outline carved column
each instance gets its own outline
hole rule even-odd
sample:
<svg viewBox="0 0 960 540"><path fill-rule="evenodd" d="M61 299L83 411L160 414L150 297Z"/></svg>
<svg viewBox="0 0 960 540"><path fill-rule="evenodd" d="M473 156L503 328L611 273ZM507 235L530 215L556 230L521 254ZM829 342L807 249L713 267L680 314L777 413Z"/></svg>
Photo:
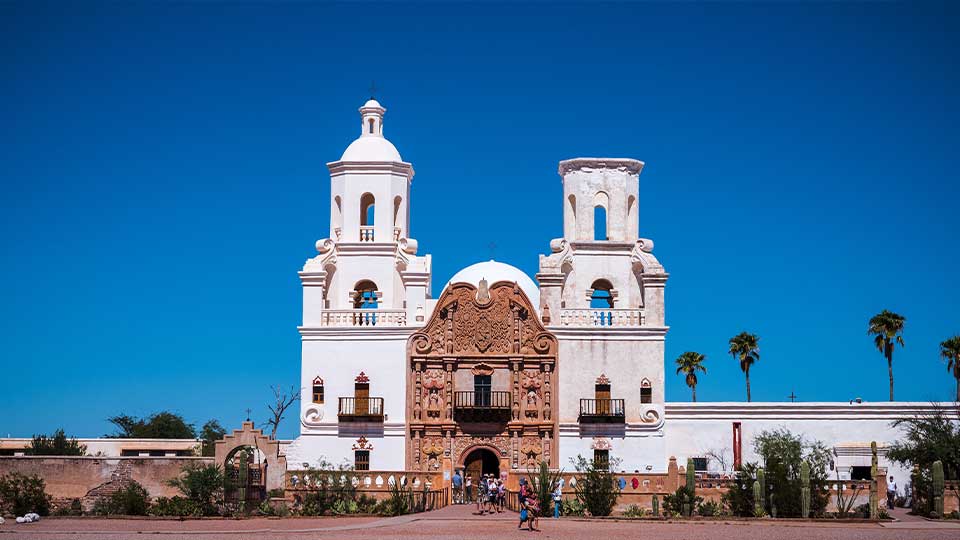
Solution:
<svg viewBox="0 0 960 540"><path fill-rule="evenodd" d="M419 362L415 362L415 377L414 400L414 407L413 416L415 420L421 420L422 414L422 363L418 361Z"/></svg>
<svg viewBox="0 0 960 540"><path fill-rule="evenodd" d="M549 421L551 418L551 368L550 364L542 364L544 385L543 419Z"/></svg>
<svg viewBox="0 0 960 540"><path fill-rule="evenodd" d="M454 383L453 370L453 361L449 360L445 360L445 364L444 364L446 380L445 388L446 398L446 414L445 418L448 420L453 420L453 387Z"/></svg>

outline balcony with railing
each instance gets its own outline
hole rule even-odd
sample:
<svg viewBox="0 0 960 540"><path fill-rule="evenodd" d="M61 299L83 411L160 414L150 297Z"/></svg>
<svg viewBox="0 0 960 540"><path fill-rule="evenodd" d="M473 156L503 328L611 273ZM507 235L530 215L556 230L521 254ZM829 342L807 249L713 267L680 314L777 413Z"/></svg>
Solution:
<svg viewBox="0 0 960 540"><path fill-rule="evenodd" d="M511 393L507 391L456 391L453 396L455 414L461 417L478 416L509 416L512 398Z"/></svg>
<svg viewBox="0 0 960 540"><path fill-rule="evenodd" d="M380 397L340 397L338 407L338 419L342 422L384 422L384 398Z"/></svg>
<svg viewBox="0 0 960 540"><path fill-rule="evenodd" d="M346 327L380 326L385 327L399 327L406 326L406 311L402 309L346 309L344 310L325 310L321 312L321 326Z"/></svg>
<svg viewBox="0 0 960 540"><path fill-rule="evenodd" d="M560 309L559 325L574 327L638 327L645 325L645 317L643 309L597 308Z"/></svg>
<svg viewBox="0 0 960 540"><path fill-rule="evenodd" d="M580 406L579 421L582 423L625 423L625 399L580 399Z"/></svg>

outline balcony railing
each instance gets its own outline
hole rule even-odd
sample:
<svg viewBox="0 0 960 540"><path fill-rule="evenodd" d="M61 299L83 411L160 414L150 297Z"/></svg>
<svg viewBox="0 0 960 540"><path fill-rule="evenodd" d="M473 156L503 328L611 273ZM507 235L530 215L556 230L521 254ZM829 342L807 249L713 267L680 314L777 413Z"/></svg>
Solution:
<svg viewBox="0 0 960 540"><path fill-rule="evenodd" d="M645 317L643 309L624 309L585 308L581 309L561 309L559 321L561 326L600 327L637 327L645 325Z"/></svg>
<svg viewBox="0 0 960 540"><path fill-rule="evenodd" d="M580 399L580 413L579 418L581 422L602 423L600 422L621 423L625 421L625 399Z"/></svg>
<svg viewBox="0 0 960 540"><path fill-rule="evenodd" d="M454 408L458 410L510 410L511 402L511 393L507 391L489 391L485 392L463 391L454 392Z"/></svg>
<svg viewBox="0 0 960 540"><path fill-rule="evenodd" d="M321 312L321 326L349 327L364 326L387 326L391 327L406 326L406 311L401 309L388 310L384 309L349 309L347 310L325 310Z"/></svg>
<svg viewBox="0 0 960 540"><path fill-rule="evenodd" d="M384 398L380 397L368 397L364 398L350 397L340 397L338 407L338 417L340 421L375 421L382 422L384 418Z"/></svg>
<svg viewBox="0 0 960 540"><path fill-rule="evenodd" d="M360 242L374 242L374 226L360 226Z"/></svg>

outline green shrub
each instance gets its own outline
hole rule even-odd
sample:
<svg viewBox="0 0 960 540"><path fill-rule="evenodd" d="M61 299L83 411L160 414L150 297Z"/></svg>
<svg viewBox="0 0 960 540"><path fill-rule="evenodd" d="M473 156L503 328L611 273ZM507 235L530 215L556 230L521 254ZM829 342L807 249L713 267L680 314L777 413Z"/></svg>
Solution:
<svg viewBox="0 0 960 540"><path fill-rule="evenodd" d="M721 504L715 501L708 501L700 503L696 510L698 515L707 517L712 516L720 516L723 512L723 508Z"/></svg>
<svg viewBox="0 0 960 540"><path fill-rule="evenodd" d="M221 514L224 508L224 475L222 469L217 465L210 464L206 465L190 464L183 467L181 475L167 482L169 486L177 488L184 496L195 504L201 515L211 516Z"/></svg>
<svg viewBox="0 0 960 540"><path fill-rule="evenodd" d="M680 487L672 494L668 494L664 496L663 503L664 510L670 515L683 515L685 505L689 505L689 508L694 509L699 507L703 501L703 498L695 495L695 491L684 485Z"/></svg>
<svg viewBox="0 0 960 540"><path fill-rule="evenodd" d="M97 515L147 515L149 507L149 495L146 489L141 485L134 481L130 481L120 489L108 497L101 497L95 503L93 509L93 513Z"/></svg>
<svg viewBox="0 0 960 540"><path fill-rule="evenodd" d="M151 506L148 511L150 515L159 516L192 517L198 517L203 515L200 506L195 502L187 498L179 496L175 496L170 498L164 497L158 497Z"/></svg>
<svg viewBox="0 0 960 540"><path fill-rule="evenodd" d="M74 438L67 438L63 429L58 429L52 436L40 435L34 435L30 445L26 450L25 455L44 456L83 456L86 451L86 446L82 445Z"/></svg>
<svg viewBox="0 0 960 540"><path fill-rule="evenodd" d="M545 517L552 516L553 512L552 505L552 494L564 471L550 471L549 466L546 461L541 460L536 470L527 469L530 481L530 486L540 502L540 516Z"/></svg>
<svg viewBox="0 0 960 540"><path fill-rule="evenodd" d="M578 455L576 459L571 459L578 474L577 481L574 487L577 499L582 503L586 511L592 516L609 516L612 512L620 493L619 483L610 470L615 469L619 462L612 459L609 464L600 464Z"/></svg>
<svg viewBox="0 0 960 540"><path fill-rule="evenodd" d="M6 513L21 516L27 513L34 512L42 516L50 515L51 498L45 491L45 482L41 477L34 475L28 476L16 472L12 472L0 477L0 514Z"/></svg>
<svg viewBox="0 0 960 540"><path fill-rule="evenodd" d="M285 490L282 488L275 488L268 491L268 497L271 498L281 498L285 496Z"/></svg>
<svg viewBox="0 0 960 540"><path fill-rule="evenodd" d="M78 497L71 500L70 505L64 505L57 508L53 514L57 516L67 517L70 516L79 516L83 515L82 503Z"/></svg>
<svg viewBox="0 0 960 540"><path fill-rule="evenodd" d="M566 498L562 500L561 513L566 516L585 516L585 506L579 499L573 498Z"/></svg>
<svg viewBox="0 0 960 540"><path fill-rule="evenodd" d="M636 504L632 504L624 511L623 516L633 518L639 518L643 517L646 513L645 509Z"/></svg>
<svg viewBox="0 0 960 540"><path fill-rule="evenodd" d="M802 517L802 494L801 468L804 461L808 463L810 475L810 508L812 516L822 516L828 503L828 493L825 489L827 474L826 470L830 460L830 452L820 441L808 441L783 429L770 431L763 431L754 438L753 444L755 452L761 457L764 474L765 495L761 505L764 515L769 515L773 509L770 502L775 500L778 517ZM733 515L747 517L756 515L753 488L754 482L758 480L758 470L761 465L756 463L745 463L737 472L735 480L723 496L723 502Z"/></svg>

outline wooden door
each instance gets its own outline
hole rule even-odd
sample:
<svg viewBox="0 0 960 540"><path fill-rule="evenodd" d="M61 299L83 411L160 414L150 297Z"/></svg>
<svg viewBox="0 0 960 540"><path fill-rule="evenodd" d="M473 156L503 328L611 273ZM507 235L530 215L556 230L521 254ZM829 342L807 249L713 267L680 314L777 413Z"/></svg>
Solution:
<svg viewBox="0 0 960 540"><path fill-rule="evenodd" d="M366 416L370 414L369 399L369 383L356 383L355 388L355 414L362 416Z"/></svg>
<svg viewBox="0 0 960 540"><path fill-rule="evenodd" d="M596 410L598 415L608 415L611 413L610 390L610 384L597 384L595 388Z"/></svg>

